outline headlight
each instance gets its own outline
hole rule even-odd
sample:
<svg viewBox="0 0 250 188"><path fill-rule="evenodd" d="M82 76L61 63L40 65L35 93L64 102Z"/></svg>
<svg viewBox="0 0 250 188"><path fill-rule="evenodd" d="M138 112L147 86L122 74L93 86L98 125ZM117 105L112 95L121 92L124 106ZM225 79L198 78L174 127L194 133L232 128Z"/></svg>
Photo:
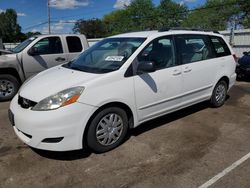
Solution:
<svg viewBox="0 0 250 188"><path fill-rule="evenodd" d="M70 88L62 91L56 94L46 98L42 100L32 108L32 110L37 111L43 111L54 110L64 106L69 105L76 102L82 93L84 89L84 87L73 87L75 88Z"/></svg>

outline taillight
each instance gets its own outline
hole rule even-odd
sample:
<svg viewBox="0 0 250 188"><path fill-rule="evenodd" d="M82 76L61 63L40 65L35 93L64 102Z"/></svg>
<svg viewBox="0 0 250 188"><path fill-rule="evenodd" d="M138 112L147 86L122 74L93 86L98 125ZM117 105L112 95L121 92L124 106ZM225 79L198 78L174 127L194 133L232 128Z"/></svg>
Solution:
<svg viewBox="0 0 250 188"><path fill-rule="evenodd" d="M239 58L235 55L237 54L233 54L233 56L236 64L237 62L238 64L238 60Z"/></svg>

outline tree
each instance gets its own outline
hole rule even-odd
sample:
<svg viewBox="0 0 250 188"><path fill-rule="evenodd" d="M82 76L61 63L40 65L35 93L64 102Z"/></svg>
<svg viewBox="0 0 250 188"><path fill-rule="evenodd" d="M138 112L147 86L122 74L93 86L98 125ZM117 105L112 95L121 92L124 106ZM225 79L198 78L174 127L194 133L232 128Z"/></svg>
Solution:
<svg viewBox="0 0 250 188"><path fill-rule="evenodd" d="M246 28L250 28L250 4L248 0L239 0L238 2L240 7L241 13L241 24Z"/></svg>
<svg viewBox="0 0 250 188"><path fill-rule="evenodd" d="M41 33L39 32L27 32L26 34L25 32L25 37L26 39L36 35L41 35Z"/></svg>
<svg viewBox="0 0 250 188"><path fill-rule="evenodd" d="M17 22L17 14L15 10L12 9L8 9L4 12L0 13L0 24L1 22L0 29L0 35L2 38L4 42L16 42L18 41L18 37L21 33L21 28L19 24Z"/></svg>
<svg viewBox="0 0 250 188"><path fill-rule="evenodd" d="M130 22L131 30L140 30L151 29L155 29L157 25L157 17L155 8L153 2L152 4L152 0L134 0L127 8L127 10L131 23Z"/></svg>
<svg viewBox="0 0 250 188"><path fill-rule="evenodd" d="M157 27L157 15L155 7L151 0L133 0L131 4L124 9L114 11L109 14L105 15L103 19L104 23L108 26L108 30L111 35L130 31L134 31L150 29L156 29Z"/></svg>
<svg viewBox="0 0 250 188"><path fill-rule="evenodd" d="M81 19L76 22L73 29L74 33L78 33L85 34L87 38L96 38L105 37L107 34L107 27L102 20L98 19L94 19L86 20Z"/></svg>
<svg viewBox="0 0 250 188"><path fill-rule="evenodd" d="M190 27L205 29L220 30L224 30L228 28L235 20L235 19L239 19L240 9L237 0L207 0L205 4L190 13L185 21L184 20L183 26Z"/></svg>
<svg viewBox="0 0 250 188"><path fill-rule="evenodd" d="M104 16L103 21L107 27L107 28L109 35L112 35L125 32L130 31L133 26L131 21L130 16L127 10L117 10L112 12L107 15Z"/></svg>
<svg viewBox="0 0 250 188"><path fill-rule="evenodd" d="M174 2L170 0L161 0L158 10L159 16L158 27L180 27L182 23L186 18L188 13L187 11L187 7L185 5L181 5L178 3Z"/></svg>

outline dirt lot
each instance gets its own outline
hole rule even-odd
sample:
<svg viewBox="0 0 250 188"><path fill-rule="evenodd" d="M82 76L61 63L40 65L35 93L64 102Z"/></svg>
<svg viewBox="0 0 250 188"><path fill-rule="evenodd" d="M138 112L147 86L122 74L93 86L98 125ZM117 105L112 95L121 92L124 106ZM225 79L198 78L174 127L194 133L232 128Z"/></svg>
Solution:
<svg viewBox="0 0 250 188"><path fill-rule="evenodd" d="M223 107L216 109L210 108L207 103L202 103L146 123L131 132L131 136L123 145L112 151L102 154L94 154L88 151L79 151L56 153L33 150L21 142L15 135L13 130L8 121L7 114L9 103L0 103L0 187L67 187L71 186L76 187L172 187L198 187L250 152L250 83L241 82L236 84L230 92L228 99ZM211 187L250 187L250 158L214 183Z"/></svg>

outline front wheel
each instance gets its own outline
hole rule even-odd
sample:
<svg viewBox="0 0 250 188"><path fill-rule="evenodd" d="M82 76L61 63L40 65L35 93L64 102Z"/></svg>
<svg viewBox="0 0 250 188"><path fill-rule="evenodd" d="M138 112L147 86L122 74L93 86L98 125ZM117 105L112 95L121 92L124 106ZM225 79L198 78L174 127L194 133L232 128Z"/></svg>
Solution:
<svg viewBox="0 0 250 188"><path fill-rule="evenodd" d="M227 88L228 90L227 83L223 80L222 80L218 82L215 87L213 91L213 93L210 101L213 107L219 107L223 105L226 99L227 93Z"/></svg>
<svg viewBox="0 0 250 188"><path fill-rule="evenodd" d="M109 107L97 113L97 115L95 116L90 124L87 134L87 143L90 148L94 151L98 153L100 153L108 151L112 149L113 149L119 145L124 141L128 128L128 118L126 113L123 109L116 107Z"/></svg>
<svg viewBox="0 0 250 188"><path fill-rule="evenodd" d="M18 91L20 84L16 77L6 74L2 74L4 75L0 75L0 101L7 101L13 98Z"/></svg>

